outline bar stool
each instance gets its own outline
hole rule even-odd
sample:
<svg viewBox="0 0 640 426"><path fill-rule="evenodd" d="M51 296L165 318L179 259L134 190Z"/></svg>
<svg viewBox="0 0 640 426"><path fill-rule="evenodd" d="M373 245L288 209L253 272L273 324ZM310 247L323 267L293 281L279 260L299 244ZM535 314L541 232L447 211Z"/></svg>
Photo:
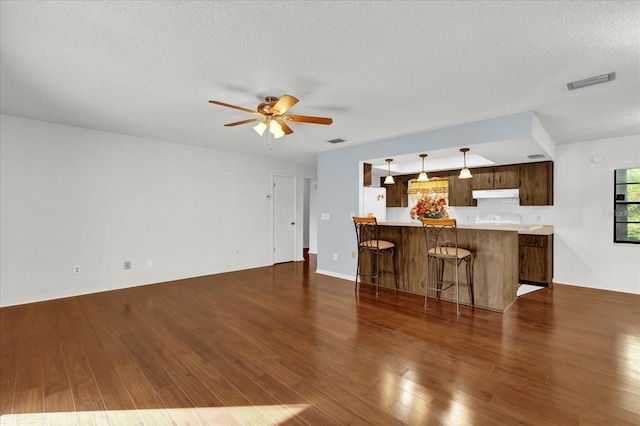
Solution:
<svg viewBox="0 0 640 426"><path fill-rule="evenodd" d="M377 295L379 291L380 275L384 272L380 270L380 258L385 251L391 254L393 268L395 287L397 291L398 287L395 254L395 243L388 241L379 239L378 228L376 217L353 217L356 233L358 249L357 266L355 285L355 290L358 291L358 277L369 277L375 281ZM361 271L361 255L368 251L372 256L371 269L370 273L364 275Z"/></svg>
<svg viewBox="0 0 640 426"><path fill-rule="evenodd" d="M466 275L471 305L474 306L474 299L472 269L472 251L458 246L457 229L457 223L455 219L432 219L422 218L423 227L427 250L427 272L425 286L425 307L429 306L427 301L429 290L434 290L439 300L441 293L455 285L456 295L456 311L459 316L459 274L458 269L462 262L465 262ZM446 263L454 265L453 281L444 281L444 268ZM433 263L435 268L435 287L429 287L430 281L430 270Z"/></svg>

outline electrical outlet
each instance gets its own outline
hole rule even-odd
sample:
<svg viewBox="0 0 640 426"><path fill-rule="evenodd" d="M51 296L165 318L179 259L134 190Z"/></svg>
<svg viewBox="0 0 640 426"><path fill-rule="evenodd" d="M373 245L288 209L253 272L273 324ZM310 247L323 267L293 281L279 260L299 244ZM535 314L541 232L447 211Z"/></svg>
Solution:
<svg viewBox="0 0 640 426"><path fill-rule="evenodd" d="M240 250L241 249L236 249L235 251L235 255L238 256L239 256Z"/></svg>
<svg viewBox="0 0 640 426"><path fill-rule="evenodd" d="M146 263L148 267L154 266L153 265L153 259L151 258L147 258L147 259Z"/></svg>
<svg viewBox="0 0 640 426"><path fill-rule="evenodd" d="M330 214L328 213L326 213L326 219L327 221L330 220Z"/></svg>
<svg viewBox="0 0 640 426"><path fill-rule="evenodd" d="M337 253L333 253L333 260L336 261L337 261Z"/></svg>
<svg viewBox="0 0 640 426"><path fill-rule="evenodd" d="M540 222L542 221L542 217L538 215L536 217L536 222Z"/></svg>
<svg viewBox="0 0 640 426"><path fill-rule="evenodd" d="M321 220L326 220L326 215L327 214L323 213L321 215Z"/></svg>
<svg viewBox="0 0 640 426"><path fill-rule="evenodd" d="M131 261L125 261L124 264L124 269L126 270L131 269Z"/></svg>
<svg viewBox="0 0 640 426"><path fill-rule="evenodd" d="M74 266L73 271L74 274L79 274L80 272L80 266Z"/></svg>

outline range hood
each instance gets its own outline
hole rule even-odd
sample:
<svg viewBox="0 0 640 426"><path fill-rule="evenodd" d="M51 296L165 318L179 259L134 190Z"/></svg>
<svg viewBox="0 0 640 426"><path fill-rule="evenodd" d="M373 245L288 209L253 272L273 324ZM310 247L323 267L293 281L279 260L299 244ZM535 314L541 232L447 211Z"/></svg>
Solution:
<svg viewBox="0 0 640 426"><path fill-rule="evenodd" d="M502 198L513 199L519 199L519 189L499 189L497 190L473 190L472 193L473 199L498 199Z"/></svg>

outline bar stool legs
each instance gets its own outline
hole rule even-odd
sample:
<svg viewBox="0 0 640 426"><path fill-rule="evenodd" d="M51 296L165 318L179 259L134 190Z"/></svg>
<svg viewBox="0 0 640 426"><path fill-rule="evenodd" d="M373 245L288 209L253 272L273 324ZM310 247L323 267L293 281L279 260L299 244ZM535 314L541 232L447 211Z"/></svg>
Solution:
<svg viewBox="0 0 640 426"><path fill-rule="evenodd" d="M397 290L398 286L397 273L395 254L395 243L388 241L379 239L377 221L375 217L353 217L356 232L358 256L355 284L355 290L357 293L359 277L363 276L362 269L361 257L363 253L369 252L371 257L371 262L370 273L363 275L370 277L376 286L376 294L379 294L380 278L382 272L380 268L380 258L384 252L390 253L392 258L395 286Z"/></svg>
<svg viewBox="0 0 640 426"><path fill-rule="evenodd" d="M460 316L459 303L459 287L460 283L459 270L461 263L465 261L465 270L471 306L475 304L473 288L472 265L472 251L459 247L457 241L457 223L455 219L426 219L422 218L423 226L427 251L427 270L425 284L425 308L427 308L429 293L433 291L439 300L442 292L455 285L456 314ZM452 273L453 279L446 282L444 270L447 263L451 264L454 269ZM434 273L435 286L430 288L432 269Z"/></svg>

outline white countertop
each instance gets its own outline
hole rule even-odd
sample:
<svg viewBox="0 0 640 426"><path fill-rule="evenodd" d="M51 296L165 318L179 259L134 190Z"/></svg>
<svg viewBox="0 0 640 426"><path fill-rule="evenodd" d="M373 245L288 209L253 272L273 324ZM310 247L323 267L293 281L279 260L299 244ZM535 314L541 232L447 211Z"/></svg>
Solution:
<svg viewBox="0 0 640 426"><path fill-rule="evenodd" d="M472 224L458 223L458 229L465 229L489 230L504 231L515 231L520 234L549 235L553 234L553 225L521 224ZM382 221L377 223L382 226L399 226L422 227L421 223L417 221L405 222Z"/></svg>

